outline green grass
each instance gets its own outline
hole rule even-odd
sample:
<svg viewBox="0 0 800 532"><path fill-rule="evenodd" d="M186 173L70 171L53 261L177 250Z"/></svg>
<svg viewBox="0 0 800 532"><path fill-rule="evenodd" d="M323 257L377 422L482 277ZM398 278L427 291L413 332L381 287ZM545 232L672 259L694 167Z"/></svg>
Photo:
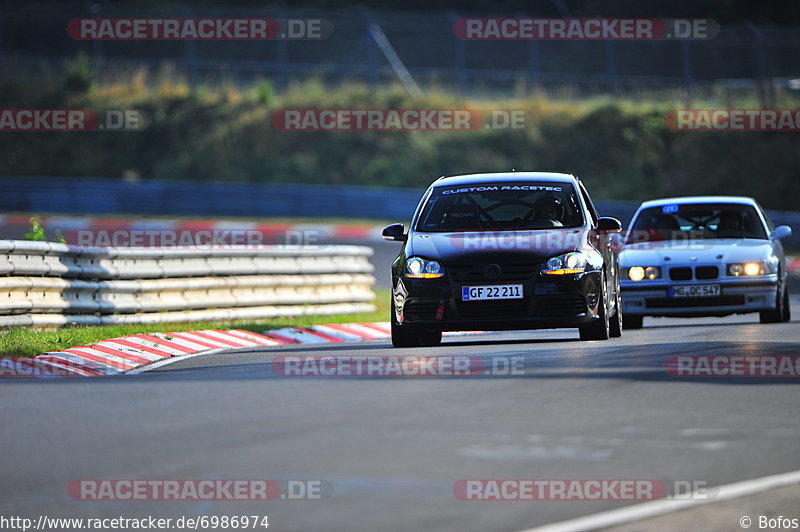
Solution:
<svg viewBox="0 0 800 532"><path fill-rule="evenodd" d="M201 322L110 326L79 326L50 330L15 327L0 331L0 356L31 357L46 352L59 350L98 342L102 340L139 333L160 332L164 333L213 328L227 329L236 328L262 333L266 330L290 326L305 327L316 324L354 322L387 321L389 316L390 289L376 289L376 312L367 313L273 318L256 321Z"/></svg>

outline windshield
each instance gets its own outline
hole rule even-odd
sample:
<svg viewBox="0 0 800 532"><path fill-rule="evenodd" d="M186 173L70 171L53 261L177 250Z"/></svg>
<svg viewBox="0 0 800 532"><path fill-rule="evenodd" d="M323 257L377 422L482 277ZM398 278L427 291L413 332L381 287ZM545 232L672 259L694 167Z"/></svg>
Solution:
<svg viewBox="0 0 800 532"><path fill-rule="evenodd" d="M583 226L583 218L578 198L572 185L568 183L538 183L528 182L516 183L510 182L467 185L435 188L421 214L415 230L425 232L446 232L492 230L530 230L578 227Z"/></svg>
<svg viewBox="0 0 800 532"><path fill-rule="evenodd" d="M711 239L724 238L744 238L763 239L767 238L763 225L754 207L742 204L712 204L674 204L655 207L642 210L635 220L627 239L628 243L667 240Z"/></svg>

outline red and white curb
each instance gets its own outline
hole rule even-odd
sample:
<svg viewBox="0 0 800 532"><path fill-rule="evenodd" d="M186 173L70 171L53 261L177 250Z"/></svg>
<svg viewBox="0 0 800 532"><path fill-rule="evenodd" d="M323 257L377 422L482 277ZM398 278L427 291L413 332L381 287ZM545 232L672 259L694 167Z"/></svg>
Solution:
<svg viewBox="0 0 800 532"><path fill-rule="evenodd" d="M377 340L386 340L392 336L389 322L363 322L353 323L314 325L308 328L289 327L267 331L263 334L238 329L230 330L211 329L180 332L139 334L105 340L94 344L45 353L29 359L20 358L0 360L0 364L5 371L20 376L28 375L61 376L86 376L113 375L129 372L139 372L139 368L165 362L175 358L209 354L229 349L296 344L320 344ZM475 334L471 333L454 332L445 335Z"/></svg>

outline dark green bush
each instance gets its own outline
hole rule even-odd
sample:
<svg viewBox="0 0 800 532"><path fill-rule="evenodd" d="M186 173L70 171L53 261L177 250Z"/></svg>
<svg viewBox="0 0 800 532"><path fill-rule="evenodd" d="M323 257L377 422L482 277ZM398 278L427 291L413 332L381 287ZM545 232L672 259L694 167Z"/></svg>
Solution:
<svg viewBox="0 0 800 532"><path fill-rule="evenodd" d="M90 58L84 51L73 58L66 61L64 65L64 78L63 87L65 92L69 95L83 95L88 93L94 85L94 75Z"/></svg>

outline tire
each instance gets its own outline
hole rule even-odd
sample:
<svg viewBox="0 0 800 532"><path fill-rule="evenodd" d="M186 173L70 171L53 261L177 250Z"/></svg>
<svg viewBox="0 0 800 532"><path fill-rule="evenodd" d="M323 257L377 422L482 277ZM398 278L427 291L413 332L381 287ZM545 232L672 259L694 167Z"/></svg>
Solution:
<svg viewBox="0 0 800 532"><path fill-rule="evenodd" d="M643 326L643 315L632 315L628 314L623 316L623 329L641 329Z"/></svg>
<svg viewBox="0 0 800 532"><path fill-rule="evenodd" d="M392 343L393 347L431 347L440 345L442 338L442 332L433 330L421 329L408 326L401 326L392 321L391 328Z"/></svg>
<svg viewBox="0 0 800 532"><path fill-rule="evenodd" d="M784 290L784 300L783 307L784 305L782 320L783 322L787 322L791 321L791 307L789 299L789 294L788 283Z"/></svg>
<svg viewBox="0 0 800 532"><path fill-rule="evenodd" d="M624 318L622 310L621 293L619 284L617 281L616 290L616 304L615 313L610 322L610 327L609 331L610 337L622 337L623 323Z"/></svg>
<svg viewBox="0 0 800 532"><path fill-rule="evenodd" d="M426 347L434 347L440 345L442 340L442 331L438 330L422 330L419 334L420 342L421 346Z"/></svg>
<svg viewBox="0 0 800 532"><path fill-rule="evenodd" d="M407 327L402 327L392 322L391 325L391 338L393 347L416 347L419 345L417 336L414 331Z"/></svg>
<svg viewBox="0 0 800 532"><path fill-rule="evenodd" d="M600 313L600 318L596 320L591 324L580 328L579 331L581 341L598 340L608 340L610 333L610 321L606 307L605 283L602 279L602 289L599 298L598 306Z"/></svg>
<svg viewBox="0 0 800 532"><path fill-rule="evenodd" d="M780 287L776 296L776 304L775 308L759 312L760 323L764 324L769 323L779 323L785 321L785 317L787 313L786 308L788 301L788 286L783 286L781 291Z"/></svg>

